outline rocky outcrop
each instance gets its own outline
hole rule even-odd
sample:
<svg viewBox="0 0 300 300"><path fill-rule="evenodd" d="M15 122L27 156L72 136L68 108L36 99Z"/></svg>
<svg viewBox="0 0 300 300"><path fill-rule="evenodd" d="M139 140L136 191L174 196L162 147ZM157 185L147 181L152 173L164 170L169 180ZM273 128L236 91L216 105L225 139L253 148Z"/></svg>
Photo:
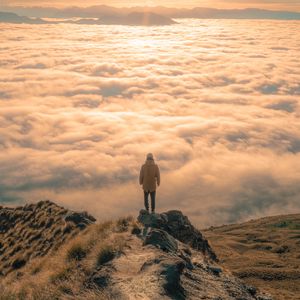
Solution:
<svg viewBox="0 0 300 300"><path fill-rule="evenodd" d="M269 300L270 298L252 287L245 284L208 256L208 250L204 254L203 248L197 249L193 241L202 237L201 243L205 244L203 236L191 225L187 218L183 216L181 212L169 212L165 214L155 214L151 215L142 211L138 218L140 222L129 226L127 231L121 233L121 238L124 245L122 252L106 263L97 266L86 281L86 287L98 287L101 291L108 292L107 299L143 299L164 300L168 299L185 300L196 300L200 299L215 300ZM182 235L178 232L173 232L177 228L185 228L187 235ZM189 244L183 243L174 236L179 237L183 240L187 240ZM189 231L183 225L189 225Z"/></svg>
<svg viewBox="0 0 300 300"><path fill-rule="evenodd" d="M32 258L46 255L50 250L58 247L69 238L96 221L94 218L85 212L79 213L67 210L49 201L42 201L35 204L27 204L23 207L9 208L0 208L0 274L5 275L11 271L23 267Z"/></svg>
<svg viewBox="0 0 300 300"><path fill-rule="evenodd" d="M262 294L252 286L246 285L235 277L227 270L218 264L217 257L207 241L203 236L180 211L171 211L160 214L149 214L146 210L141 210L137 220L143 225L140 231L135 229L136 236L142 240L144 247L138 250L138 242L134 247L134 251L142 253L145 258L144 262L138 272L140 278L144 277L141 282L157 278L156 291L156 298L152 293L145 292L145 298L154 299L158 299L157 294L163 299L211 299L234 300L238 299L249 300L254 299L267 300L271 299L269 296ZM115 261L114 269L118 269L118 265ZM130 256L134 253L126 254Z"/></svg>
<svg viewBox="0 0 300 300"><path fill-rule="evenodd" d="M191 223L187 217L183 215L181 211L173 210L160 214L150 214L145 210L141 210L137 220L147 228L155 228L160 229L166 232L179 241L190 246L194 249L200 251L210 259L216 261L217 261L216 255L210 246L208 242L203 236L200 231L195 228Z"/></svg>

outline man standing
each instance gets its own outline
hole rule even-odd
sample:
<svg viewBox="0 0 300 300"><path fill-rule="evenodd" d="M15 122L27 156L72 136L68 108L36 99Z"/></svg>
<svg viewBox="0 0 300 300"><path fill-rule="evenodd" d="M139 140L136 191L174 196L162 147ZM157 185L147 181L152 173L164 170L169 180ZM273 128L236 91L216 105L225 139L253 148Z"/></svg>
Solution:
<svg viewBox="0 0 300 300"><path fill-rule="evenodd" d="M148 199L150 193L151 201L151 210L154 214L155 210L156 186L160 186L160 173L158 165L154 163L154 158L152 153L148 153L150 154L147 154L146 162L142 165L140 172L139 181L140 185L143 185L144 195L144 202L146 210L149 212L149 204Z"/></svg>

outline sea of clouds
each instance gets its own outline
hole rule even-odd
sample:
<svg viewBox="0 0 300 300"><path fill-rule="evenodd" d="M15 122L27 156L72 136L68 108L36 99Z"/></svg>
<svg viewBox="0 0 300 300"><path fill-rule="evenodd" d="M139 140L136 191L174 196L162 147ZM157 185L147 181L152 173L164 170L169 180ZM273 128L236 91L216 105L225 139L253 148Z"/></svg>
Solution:
<svg viewBox="0 0 300 300"><path fill-rule="evenodd" d="M300 59L300 45L299 22L290 21L234 20L180 20L178 25L162 27L91 26L70 24L48 25L23 25L1 24L0 47L0 204L16 205L48 198L72 209L86 209L101 220L128 214L136 214L143 205L142 191L138 183L139 170L148 152L153 152L162 172L162 184L158 191L157 210L180 209L199 226L206 226L234 222L267 215L300 212Z"/></svg>

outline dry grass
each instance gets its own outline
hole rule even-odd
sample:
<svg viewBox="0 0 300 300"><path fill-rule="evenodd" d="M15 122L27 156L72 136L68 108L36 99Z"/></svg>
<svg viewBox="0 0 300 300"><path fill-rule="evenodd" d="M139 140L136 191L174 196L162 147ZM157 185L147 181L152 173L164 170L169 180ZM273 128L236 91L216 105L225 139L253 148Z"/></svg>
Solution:
<svg viewBox="0 0 300 300"><path fill-rule="evenodd" d="M72 239L60 247L55 253L51 253L44 257L34 259L24 267L17 271L7 275L0 283L0 300L33 300L78 299L99 300L103 299L108 300L111 298L109 293L96 287L94 288L86 287L86 281L97 268L110 262L113 258L122 254L122 250L126 245L124 241L124 233L132 229L133 223L132 217L126 217L113 222L107 222L90 226Z"/></svg>
<svg viewBox="0 0 300 300"><path fill-rule="evenodd" d="M43 201L36 204L33 204L13 209L6 208L0 209L0 225L1 229L0 236L0 273L5 275L21 268L30 260L38 256L43 256L49 253L52 249L55 250L69 238L80 232L80 228L78 228L74 222L66 222L64 218L67 212L67 210L48 201Z"/></svg>
<svg viewBox="0 0 300 300"><path fill-rule="evenodd" d="M283 300L291 300L300 299L300 280L300 256L299 252L300 242L300 215L269 217L258 220L254 220L243 224L229 225L210 229L205 231L205 234L221 261L228 268L236 275L248 283L268 292L274 296L274 299Z"/></svg>

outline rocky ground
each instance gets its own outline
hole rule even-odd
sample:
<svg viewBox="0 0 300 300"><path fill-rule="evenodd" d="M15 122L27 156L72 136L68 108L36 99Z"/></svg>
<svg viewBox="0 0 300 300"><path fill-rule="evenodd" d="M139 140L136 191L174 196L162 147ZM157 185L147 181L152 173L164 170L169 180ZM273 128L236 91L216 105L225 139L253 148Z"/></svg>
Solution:
<svg viewBox="0 0 300 300"><path fill-rule="evenodd" d="M65 242L69 237L73 237L88 225L97 221L91 216L86 213L76 213L59 206L49 201L42 201L35 204L31 204L14 208L6 208L0 207L0 276L22 267L33 258L46 255L50 250L55 249Z"/></svg>
<svg viewBox="0 0 300 300"><path fill-rule="evenodd" d="M204 231L205 235L209 240L219 259L222 265L229 269L238 277L248 284L261 288L273 295L274 299L283 300L300 300L300 214L291 215L268 217L239 224L227 225L219 227L213 227Z"/></svg>
<svg viewBox="0 0 300 300"><path fill-rule="evenodd" d="M217 257L202 234L192 226L187 217L183 216L180 211L171 211L161 214L150 215L142 210L138 219L143 226L140 232L136 230L136 236L129 236L129 247L122 256L112 262L113 274L111 278L111 285L120 292L119 299L212 299L216 300L237 299L272 299L266 295L259 294L255 288L245 285L217 263Z"/></svg>

